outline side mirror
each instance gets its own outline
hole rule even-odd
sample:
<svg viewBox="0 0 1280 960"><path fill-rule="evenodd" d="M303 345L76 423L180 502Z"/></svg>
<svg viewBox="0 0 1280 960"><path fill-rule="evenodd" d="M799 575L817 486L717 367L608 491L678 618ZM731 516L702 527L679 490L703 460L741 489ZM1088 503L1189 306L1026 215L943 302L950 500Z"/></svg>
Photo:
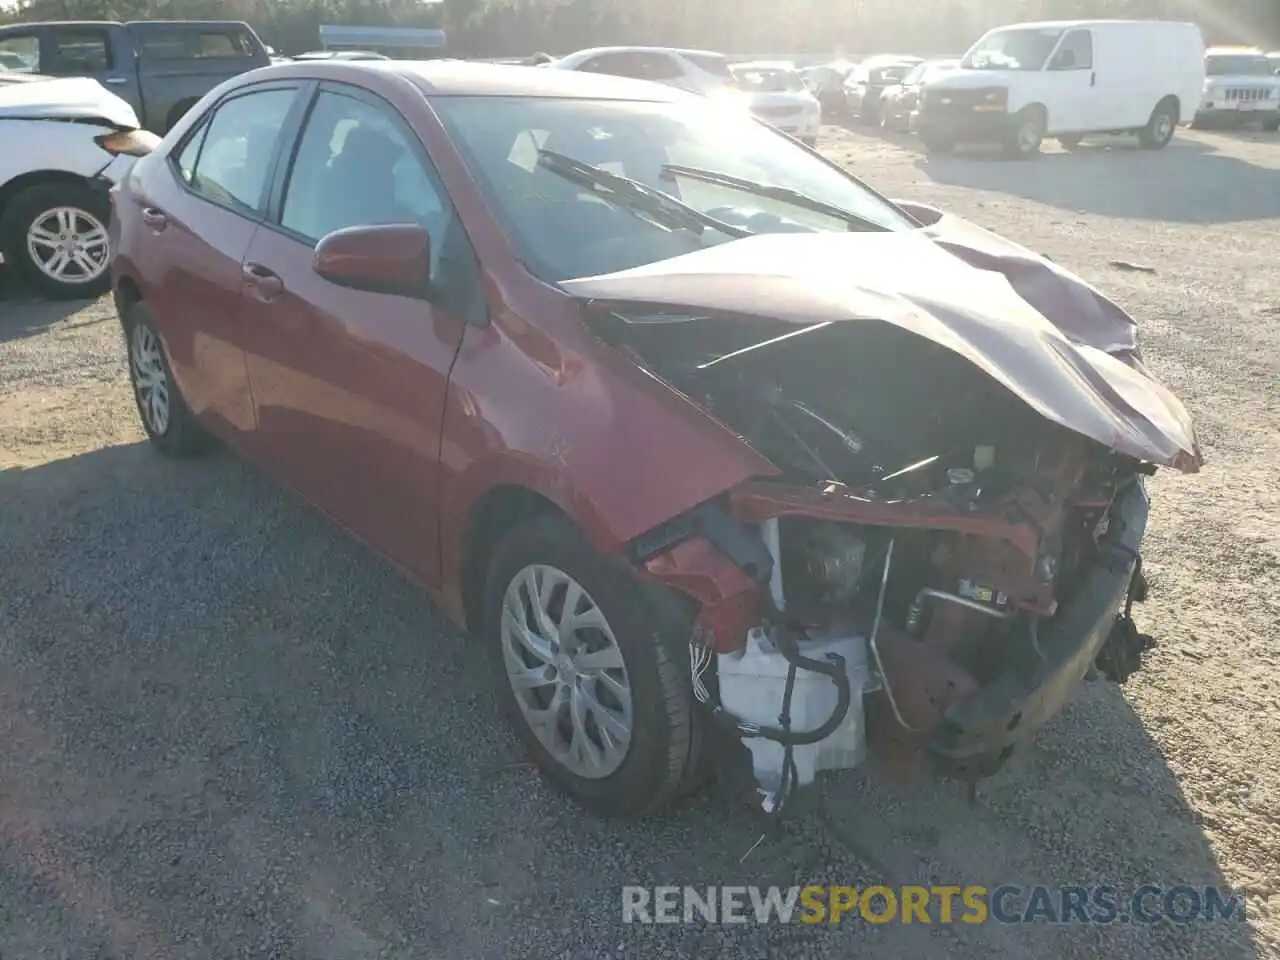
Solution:
<svg viewBox="0 0 1280 960"><path fill-rule="evenodd" d="M392 224L348 227L326 235L316 246L312 266L316 273L333 283L350 288L426 299L430 289L431 242L427 229L417 224Z"/></svg>

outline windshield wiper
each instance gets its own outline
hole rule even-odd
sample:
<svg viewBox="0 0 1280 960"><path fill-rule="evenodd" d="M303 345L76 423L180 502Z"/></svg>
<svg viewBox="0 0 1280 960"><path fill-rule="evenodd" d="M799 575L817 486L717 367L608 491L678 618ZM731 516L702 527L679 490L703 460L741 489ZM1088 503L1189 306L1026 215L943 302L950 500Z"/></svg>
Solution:
<svg viewBox="0 0 1280 960"><path fill-rule="evenodd" d="M844 221L851 230L887 232L889 228L863 216L833 204L828 203L791 188L743 179L715 171L678 164L663 164L661 175L673 180L680 176L707 183L735 189L764 198L789 203L797 207Z"/></svg>
<svg viewBox="0 0 1280 960"><path fill-rule="evenodd" d="M540 149L538 153L540 164L553 173L586 187L603 197L641 214L666 229L686 228L700 235L706 227L736 238L742 238L753 235L751 231L726 223L695 209L676 198L643 182L610 172L555 151Z"/></svg>

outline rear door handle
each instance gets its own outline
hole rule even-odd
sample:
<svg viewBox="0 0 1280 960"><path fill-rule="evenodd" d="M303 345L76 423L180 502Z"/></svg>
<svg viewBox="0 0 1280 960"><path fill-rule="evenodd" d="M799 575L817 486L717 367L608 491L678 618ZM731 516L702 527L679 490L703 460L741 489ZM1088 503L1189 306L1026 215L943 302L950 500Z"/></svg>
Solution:
<svg viewBox="0 0 1280 960"><path fill-rule="evenodd" d="M164 230L168 223L167 215L162 211L156 208L149 207L142 210L141 216L144 223L153 230L160 231Z"/></svg>
<svg viewBox="0 0 1280 960"><path fill-rule="evenodd" d="M1090 77L1090 83L1091 87L1096 86L1096 72L1091 72Z"/></svg>
<svg viewBox="0 0 1280 960"><path fill-rule="evenodd" d="M284 282L277 274L260 264L251 262L245 264L242 268L242 274L246 283L256 294L261 300L268 301L274 300L284 292Z"/></svg>

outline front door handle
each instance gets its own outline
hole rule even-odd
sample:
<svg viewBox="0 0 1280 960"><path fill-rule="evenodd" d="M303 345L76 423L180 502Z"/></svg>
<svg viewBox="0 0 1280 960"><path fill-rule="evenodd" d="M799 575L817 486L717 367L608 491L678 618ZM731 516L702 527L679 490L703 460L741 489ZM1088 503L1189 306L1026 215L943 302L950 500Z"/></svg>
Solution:
<svg viewBox="0 0 1280 960"><path fill-rule="evenodd" d="M167 215L162 211L157 208L151 207L142 209L141 217L145 225L158 232L163 230L167 227L168 221Z"/></svg>
<svg viewBox="0 0 1280 960"><path fill-rule="evenodd" d="M254 291L257 296L264 301L274 300L284 292L284 282L277 274L260 264L251 262L244 265L242 269L243 278L250 289Z"/></svg>
<svg viewBox="0 0 1280 960"><path fill-rule="evenodd" d="M1090 77L1090 83L1091 87L1096 86L1096 72L1091 72Z"/></svg>

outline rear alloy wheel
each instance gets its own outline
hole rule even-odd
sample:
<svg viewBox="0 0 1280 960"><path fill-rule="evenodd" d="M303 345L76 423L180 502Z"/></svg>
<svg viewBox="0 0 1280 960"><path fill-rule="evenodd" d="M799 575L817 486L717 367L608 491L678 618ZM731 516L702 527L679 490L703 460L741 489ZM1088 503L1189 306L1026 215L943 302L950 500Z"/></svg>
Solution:
<svg viewBox="0 0 1280 960"><path fill-rule="evenodd" d="M1172 102L1162 101L1153 111L1146 126L1141 129L1138 134L1140 146L1145 149L1156 150L1164 148L1173 137L1178 121L1176 108Z"/></svg>
<svg viewBox="0 0 1280 960"><path fill-rule="evenodd" d="M1038 155L1045 135L1046 123L1042 110L1030 106L1018 114L1004 144L1006 154L1019 159L1026 159Z"/></svg>
<svg viewBox="0 0 1280 960"><path fill-rule="evenodd" d="M126 312L125 329L129 358L129 371L138 411L149 440L162 454L177 458L192 456L205 451L211 444L211 438L199 425L181 397L159 335L144 304L135 302Z"/></svg>
<svg viewBox="0 0 1280 960"><path fill-rule="evenodd" d="M555 515L530 520L512 530L495 550L486 583L483 628L498 696L514 731L548 778L592 813L607 816L637 816L656 811L684 793L697 776L700 755L688 668L689 623L654 601L627 568L597 554L567 521Z"/></svg>
<svg viewBox="0 0 1280 960"><path fill-rule="evenodd" d="M32 287L45 296L55 299L95 298L109 289L110 244L107 227L110 217L109 199L89 187L70 183L37 185L19 193L8 205L0 222L0 242L6 261L14 265Z"/></svg>

